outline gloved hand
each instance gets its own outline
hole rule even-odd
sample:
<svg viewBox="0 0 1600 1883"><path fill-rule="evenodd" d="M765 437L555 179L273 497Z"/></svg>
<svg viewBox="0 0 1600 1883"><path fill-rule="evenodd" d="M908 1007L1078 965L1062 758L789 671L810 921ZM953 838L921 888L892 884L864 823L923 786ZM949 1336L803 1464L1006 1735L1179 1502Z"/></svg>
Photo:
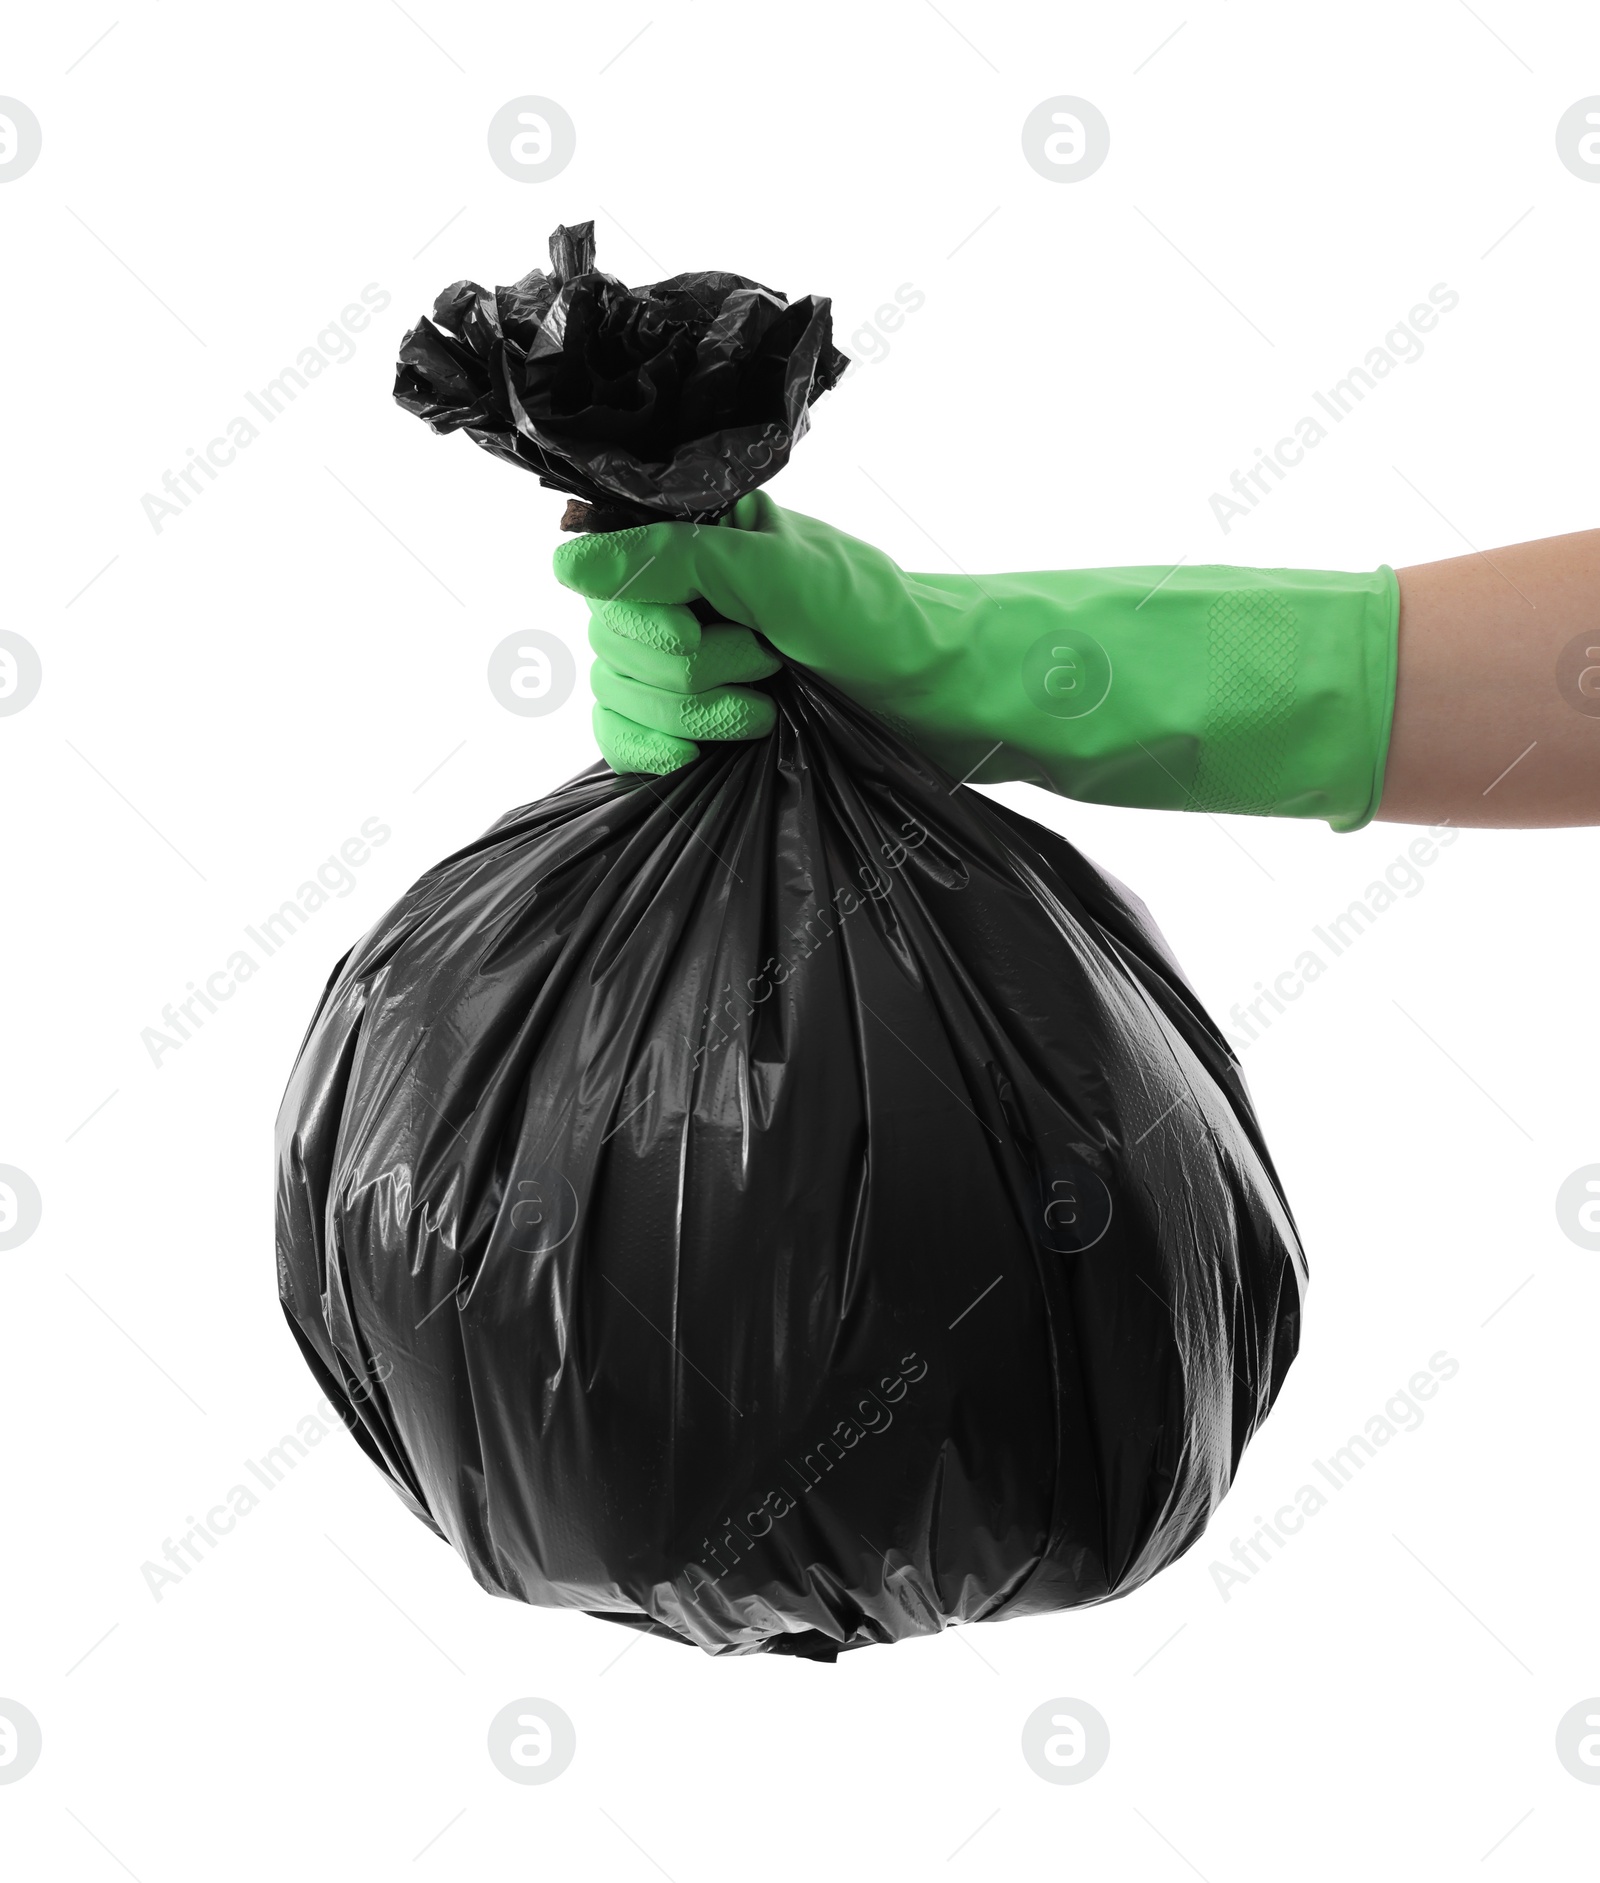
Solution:
<svg viewBox="0 0 1600 1883"><path fill-rule="evenodd" d="M1325 818L1338 830L1358 829L1377 811L1393 707L1399 590L1388 566L1367 574L1185 566L976 576L907 574L881 551L753 492L717 527L670 523L572 539L554 552L557 579L591 599L596 738L614 769L665 773L696 757L696 740L761 737L773 725L772 703L750 685L781 665L756 638L816 672L883 719L953 776L987 783L1020 779L1087 801L1128 806ZM683 603L702 597L726 622L702 628Z"/></svg>

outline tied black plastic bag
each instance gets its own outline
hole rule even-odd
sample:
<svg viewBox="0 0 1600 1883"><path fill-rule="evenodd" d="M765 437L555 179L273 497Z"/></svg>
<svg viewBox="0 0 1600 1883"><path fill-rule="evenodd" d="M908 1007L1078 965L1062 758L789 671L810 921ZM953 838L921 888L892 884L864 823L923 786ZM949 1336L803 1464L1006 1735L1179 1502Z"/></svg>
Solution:
<svg viewBox="0 0 1600 1883"><path fill-rule="evenodd" d="M559 227L550 238L551 268L491 292L468 280L452 284L401 344L395 390L396 401L441 433L462 429L480 446L599 508L581 527L606 528L659 519L713 520L786 463L793 444L805 432L809 402L835 384L849 362L831 343L830 302L815 296L793 302L752 279L720 271L684 274L634 291L594 267L593 223Z"/></svg>
<svg viewBox="0 0 1600 1883"><path fill-rule="evenodd" d="M372 1457L489 1591L651 1628L719 1654L770 1650L830 1659L841 1649L1098 1601L1138 1586L1197 1539L1278 1390L1298 1344L1304 1262L1236 1065L1139 903L1055 835L947 779L839 694L792 666L771 682L778 724L770 739L719 746L662 780L593 770L507 818L426 875L335 970L289 1083L278 1130L278 1264L285 1311L314 1373Z"/></svg>

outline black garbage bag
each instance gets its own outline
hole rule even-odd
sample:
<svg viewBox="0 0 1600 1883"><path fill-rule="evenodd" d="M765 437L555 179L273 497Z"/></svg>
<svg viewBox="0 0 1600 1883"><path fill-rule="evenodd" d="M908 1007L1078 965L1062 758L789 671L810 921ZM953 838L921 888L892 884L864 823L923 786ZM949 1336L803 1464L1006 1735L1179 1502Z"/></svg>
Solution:
<svg viewBox="0 0 1600 1883"><path fill-rule="evenodd" d="M491 1592L649 1628L720 1654L771 1650L831 1659L840 1649L1094 1602L1136 1588L1198 1538L1281 1385L1298 1343L1305 1262L1236 1064L1139 902L1052 832L951 781L824 682L790 666L772 681L777 731L658 779L593 769L501 822L423 877L336 968L289 1080L278 1129L278 1266L282 1305L313 1372L371 1457Z"/></svg>

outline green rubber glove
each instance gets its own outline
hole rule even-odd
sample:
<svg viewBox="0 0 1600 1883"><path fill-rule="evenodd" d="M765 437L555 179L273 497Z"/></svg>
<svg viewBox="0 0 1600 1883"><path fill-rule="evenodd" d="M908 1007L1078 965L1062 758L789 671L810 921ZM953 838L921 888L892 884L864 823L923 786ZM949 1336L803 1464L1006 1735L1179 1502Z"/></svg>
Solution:
<svg viewBox="0 0 1600 1883"><path fill-rule="evenodd" d="M753 492L718 526L669 523L573 539L554 553L557 579L590 599L596 738L615 770L666 772L692 760L699 740L761 737L774 723L771 702L750 685L780 665L761 643L815 671L889 724L954 777L988 783L1021 779L1082 800L1133 807L1324 818L1337 830L1359 829L1378 809L1393 706L1399 594L1392 569L1350 573L1184 566L975 576L907 574L879 550ZM683 604L701 597L727 622L703 628Z"/></svg>

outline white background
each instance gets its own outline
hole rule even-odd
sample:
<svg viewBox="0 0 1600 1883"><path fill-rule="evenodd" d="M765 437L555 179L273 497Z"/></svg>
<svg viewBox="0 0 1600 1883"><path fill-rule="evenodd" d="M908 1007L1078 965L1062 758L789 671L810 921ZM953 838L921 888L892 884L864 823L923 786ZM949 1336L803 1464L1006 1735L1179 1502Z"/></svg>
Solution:
<svg viewBox="0 0 1600 1883"><path fill-rule="evenodd" d="M601 265L634 281L709 265L833 297L842 344L907 282L927 297L888 346L827 399L775 495L881 543L911 568L1001 569L1201 560L1363 569L1593 526L1599 192L1557 162L1556 119L1600 84L1600 18L1574 4L1189 4L1060 9L915 0L777 8L358 3L242 9L106 0L13 18L0 85L39 116L43 157L1 192L6 625L40 650L43 690L0 728L6 900L0 1158L38 1183L43 1224L0 1262L1 1690L42 1722L42 1760L0 1795L0 1863L17 1878L410 1875L726 1878L915 1873L1188 1877L1571 1873L1600 1830L1600 1796L1557 1762L1556 1721L1600 1688L1594 1484L1600 1263L1557 1227L1556 1188L1600 1153L1592 1078L1596 834L1469 832L1243 1056L1314 1270L1302 1355L1210 1536L1127 1602L846 1655L834 1668L766 1657L731 1661L487 1598L336 1433L158 1604L140 1571L317 1400L276 1306L271 1227L271 1123L301 1033L331 962L425 866L592 759L585 685L549 719L513 717L485 685L489 650L529 624L564 636L585 667L582 608L547 572L561 500L460 440L438 440L389 401L395 343L446 282L514 280L558 221L596 218ZM1089 809L1010 786L998 794L1059 829L1142 893L1217 1015L1283 969L1417 834ZM139 1035L373 815L393 838L200 1034L153 1067ZM1460 307L1227 538L1207 501L1441 281ZM1224 1602L1210 1568L1441 1349L1459 1374L1278 1557ZM159 534L140 503L372 282L394 296L386 315ZM555 1784L513 1786L485 1755L489 1717L525 1694L555 1700L577 1723L578 1757ZM1089 1700L1110 1722L1111 1758L1091 1783L1046 1785L1020 1756L1022 1720L1056 1696ZM1022 119L1055 93L1089 97L1111 122L1110 160L1081 183L1049 182L1023 161ZM487 120L520 93L557 98L577 124L577 156L558 178L520 183L489 162ZM1528 743L1511 722L1483 757L1485 785Z"/></svg>

